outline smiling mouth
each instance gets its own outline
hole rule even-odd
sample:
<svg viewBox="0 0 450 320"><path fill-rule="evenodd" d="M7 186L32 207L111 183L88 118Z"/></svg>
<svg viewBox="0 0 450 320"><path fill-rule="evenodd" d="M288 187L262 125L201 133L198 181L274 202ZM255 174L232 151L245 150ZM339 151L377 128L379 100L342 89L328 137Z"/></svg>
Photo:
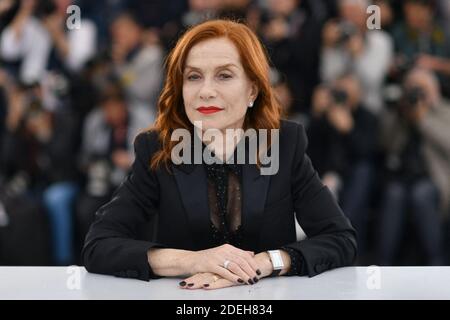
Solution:
<svg viewBox="0 0 450 320"><path fill-rule="evenodd" d="M197 111L201 112L203 114L210 114L218 112L223 110L224 109L215 106L211 106L205 107L206 106L202 106L198 108L197 107Z"/></svg>

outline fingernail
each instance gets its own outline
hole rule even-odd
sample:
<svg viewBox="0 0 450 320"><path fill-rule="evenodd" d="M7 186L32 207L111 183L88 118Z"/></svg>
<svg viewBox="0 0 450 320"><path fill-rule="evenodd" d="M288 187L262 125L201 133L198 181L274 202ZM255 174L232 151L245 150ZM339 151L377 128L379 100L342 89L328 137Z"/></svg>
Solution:
<svg viewBox="0 0 450 320"><path fill-rule="evenodd" d="M254 284L253 280L252 279L248 279L248 283L252 285Z"/></svg>
<svg viewBox="0 0 450 320"><path fill-rule="evenodd" d="M183 287L184 286L186 285L186 282L184 281L182 281L178 284Z"/></svg>
<svg viewBox="0 0 450 320"><path fill-rule="evenodd" d="M205 284L202 286L206 287L209 287L209 284Z"/></svg>
<svg viewBox="0 0 450 320"><path fill-rule="evenodd" d="M261 275L261 271L259 270L260 269L256 270L257 275L260 276Z"/></svg>
<svg viewBox="0 0 450 320"><path fill-rule="evenodd" d="M244 283L244 281L240 278L239 278L236 280L240 283Z"/></svg>
<svg viewBox="0 0 450 320"><path fill-rule="evenodd" d="M189 282L188 287L192 287L194 284L195 283L190 283Z"/></svg>
<svg viewBox="0 0 450 320"><path fill-rule="evenodd" d="M256 284L259 280L257 277L254 277L253 280Z"/></svg>

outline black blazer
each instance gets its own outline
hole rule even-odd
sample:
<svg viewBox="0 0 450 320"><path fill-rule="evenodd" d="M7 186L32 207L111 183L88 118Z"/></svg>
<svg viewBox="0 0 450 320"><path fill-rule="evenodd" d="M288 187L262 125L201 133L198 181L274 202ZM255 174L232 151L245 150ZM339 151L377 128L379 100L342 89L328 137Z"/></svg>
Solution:
<svg viewBox="0 0 450 320"><path fill-rule="evenodd" d="M207 177L203 165L197 164L172 165L173 174L164 169L150 170L148 164L151 157L160 147L156 132L146 132L138 135L135 141L135 160L130 173L116 191L111 201L100 208L86 238L82 254L86 269L91 272L148 280L155 277L147 261L147 252L150 248L163 247L190 250L199 250L213 247L210 232L210 214L207 193ZM356 240L355 231L337 204L327 187L323 185L306 154L307 138L303 127L293 122L282 120L279 135L279 172L274 175L261 175L255 164L243 164L242 183L242 228L244 236L242 249L258 252L287 246L300 253L304 264L302 268L311 277L326 270L352 264L356 256ZM295 217L308 237L302 241L296 241ZM150 227L152 220L156 226L156 234Z"/></svg>

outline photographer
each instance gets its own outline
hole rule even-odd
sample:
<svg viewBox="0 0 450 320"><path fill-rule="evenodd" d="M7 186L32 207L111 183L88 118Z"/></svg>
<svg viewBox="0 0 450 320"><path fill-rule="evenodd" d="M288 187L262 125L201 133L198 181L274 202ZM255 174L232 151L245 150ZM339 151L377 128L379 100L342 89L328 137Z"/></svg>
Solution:
<svg viewBox="0 0 450 320"><path fill-rule="evenodd" d="M84 239L89 227L93 220L95 211L105 203L127 174L133 160L133 142L136 135L147 126L152 117L148 109L131 107L127 104L124 90L117 80L109 80L100 93L99 106L93 110L87 115L82 133L83 137L81 155L81 162L82 170L86 177L86 183L77 203L77 217L79 225L80 239Z"/></svg>
<svg viewBox="0 0 450 320"><path fill-rule="evenodd" d="M11 207L14 213L23 211L22 202L36 203L36 207L43 203L50 223L50 233L52 248L52 263L59 265L66 265L73 262L72 222L73 214L72 206L77 190L77 173L75 165L76 143L76 122L72 111L68 108L62 108L55 111L49 111L44 103L44 94L41 86L37 84L12 86L8 91L8 109L6 121L6 126L0 148L1 177L4 181L2 190L2 194L8 198L8 203L14 200L20 200L17 207ZM18 226L19 229L26 226Z"/></svg>
<svg viewBox="0 0 450 320"><path fill-rule="evenodd" d="M132 14L128 13L122 13L115 18L112 23L110 28L111 34L111 41L110 50L112 66L115 73L120 80L126 91L128 101L133 106L148 108L156 117L156 104L159 93L161 89L163 78L163 51L162 47L155 38L154 43L146 43L144 35L145 31Z"/></svg>
<svg viewBox="0 0 450 320"><path fill-rule="evenodd" d="M345 75L336 80L331 86L319 86L314 93L312 113L308 134L310 141L308 152L318 171L323 181L339 200L344 212L348 216L358 233L358 248L360 255L365 251L367 215L366 207L372 184L374 170L373 160L376 143L377 121L373 115L363 107L361 99L361 88L355 76L351 75Z"/></svg>
<svg viewBox="0 0 450 320"><path fill-rule="evenodd" d="M387 174L380 213L380 221L377 240L379 263L385 265L392 265L397 254L409 212L417 234L418 240L424 251L426 263L430 265L439 265L443 264L442 238L441 221L448 210L450 195L450 126L450 109L441 98L437 80L433 74L423 69L413 69L407 76L404 82L404 92L403 96L396 109L386 111L382 119L381 142L386 158L385 165Z"/></svg>
<svg viewBox="0 0 450 320"><path fill-rule="evenodd" d="M424 68L436 73L444 95L450 98L450 88L449 84L450 76L450 34L443 24L436 21L435 17L436 5L436 1L424 0L408 0L403 2L403 9L405 18L404 22L398 24L393 31L393 36L395 43L396 58L393 67L393 76L401 77L406 72L415 67L419 67Z"/></svg>
<svg viewBox="0 0 450 320"><path fill-rule="evenodd" d="M381 30L368 30L366 23L367 16L366 9L370 5L370 1L366 0L343 0L339 2L339 10L340 16L338 20L332 20L325 25L322 35L322 41L323 47L321 55L321 60L320 73L323 81L327 82L332 81L341 75L348 72L354 72L361 83L362 87L364 107L378 116L383 107L383 101L381 93L381 88L391 63L393 46L390 38L388 34Z"/></svg>
<svg viewBox="0 0 450 320"><path fill-rule="evenodd" d="M313 13L305 9L307 1L295 0L287 0L283 1L271 0L267 2L267 8L259 14L259 25L258 32L260 33L265 44L269 48L271 55L271 60L276 68L286 76L288 86L293 95L295 112L307 112L310 105L312 93L314 88L319 82L319 60L320 44L317 40L320 36L323 21L318 19Z"/></svg>
<svg viewBox="0 0 450 320"><path fill-rule="evenodd" d="M0 56L11 65L19 64L18 77L23 83L29 83L40 81L48 70L55 70L59 72L76 72L80 70L88 59L92 57L95 52L96 34L96 26L88 20L81 19L82 28L70 30L66 29L67 9L72 2L71 0L21 0L17 0L13 8L16 12L11 22L3 31L0 36Z"/></svg>

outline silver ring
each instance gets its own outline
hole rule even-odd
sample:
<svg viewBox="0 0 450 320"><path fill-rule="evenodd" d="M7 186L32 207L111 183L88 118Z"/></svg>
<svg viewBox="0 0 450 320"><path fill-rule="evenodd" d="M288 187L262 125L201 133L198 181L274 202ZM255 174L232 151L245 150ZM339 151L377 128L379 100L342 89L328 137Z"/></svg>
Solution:
<svg viewBox="0 0 450 320"><path fill-rule="evenodd" d="M226 260L223 265L225 269L228 269L228 267L230 263L230 261L228 260Z"/></svg>

